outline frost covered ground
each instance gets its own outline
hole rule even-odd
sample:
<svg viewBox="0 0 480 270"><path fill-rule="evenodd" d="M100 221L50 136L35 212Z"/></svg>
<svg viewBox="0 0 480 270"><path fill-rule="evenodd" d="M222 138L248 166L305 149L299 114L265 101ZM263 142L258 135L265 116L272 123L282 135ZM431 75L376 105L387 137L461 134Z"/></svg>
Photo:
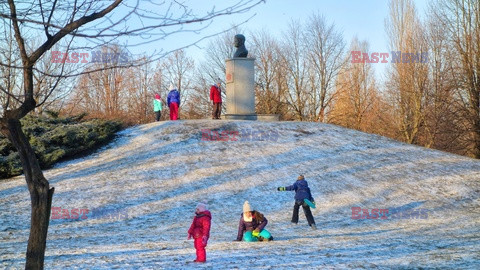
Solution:
<svg viewBox="0 0 480 270"><path fill-rule="evenodd" d="M153 123L124 130L114 142L93 155L60 164L44 173L55 189L52 207L67 209L90 209L86 219L52 219L50 223L45 263L45 269L256 269L431 268L480 269L480 161L396 142L382 137L324 124L301 122L264 122L199 120ZM23 269L29 226L30 200L23 176L0 182L0 269ZM190 263L195 257L193 242L186 240L187 230L191 222L195 204L206 200L213 215L211 237L207 249L207 263L202 265ZM313 212L319 230L314 231L309 228L301 211L299 225L290 225L294 192L276 192L276 187L292 184L301 172L309 182L318 206ZM236 238L238 220L244 200L249 200L252 207L264 213L269 221L267 228L276 239L272 242L245 243L231 241ZM256 131L271 132L267 140L202 141L201 129L214 129L222 131ZM367 209L385 209L400 212L385 219L352 219L352 206ZM113 209L121 215L112 218Z"/></svg>

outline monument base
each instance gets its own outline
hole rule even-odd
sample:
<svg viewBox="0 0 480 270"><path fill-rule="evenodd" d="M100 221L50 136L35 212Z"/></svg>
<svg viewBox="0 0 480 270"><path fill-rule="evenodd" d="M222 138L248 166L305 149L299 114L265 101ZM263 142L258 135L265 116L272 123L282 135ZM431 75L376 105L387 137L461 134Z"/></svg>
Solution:
<svg viewBox="0 0 480 270"><path fill-rule="evenodd" d="M280 115L278 114L257 114L257 120L262 121L279 121L280 119Z"/></svg>
<svg viewBox="0 0 480 270"><path fill-rule="evenodd" d="M223 117L225 120L257 120L257 114L227 114L223 115Z"/></svg>
<svg viewBox="0 0 480 270"><path fill-rule="evenodd" d="M224 114L221 119L230 120L249 120L268 121L279 121L280 115L278 114Z"/></svg>

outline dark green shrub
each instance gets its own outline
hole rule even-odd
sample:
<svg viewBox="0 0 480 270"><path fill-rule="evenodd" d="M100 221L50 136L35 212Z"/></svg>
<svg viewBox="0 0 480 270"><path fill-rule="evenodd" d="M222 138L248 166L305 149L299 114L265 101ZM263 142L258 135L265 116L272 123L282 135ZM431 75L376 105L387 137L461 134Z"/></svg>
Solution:
<svg viewBox="0 0 480 270"><path fill-rule="evenodd" d="M102 120L96 119L81 122L85 115L82 115L65 118L61 118L56 115L51 115L55 118L47 117L40 117L28 116L21 120L23 130L36 154L42 169L48 168L57 162L70 158L89 153L97 149L101 146L109 142L122 127L121 123L117 121ZM18 154L12 144L4 137L0 135L0 178L6 178L21 174L22 169Z"/></svg>

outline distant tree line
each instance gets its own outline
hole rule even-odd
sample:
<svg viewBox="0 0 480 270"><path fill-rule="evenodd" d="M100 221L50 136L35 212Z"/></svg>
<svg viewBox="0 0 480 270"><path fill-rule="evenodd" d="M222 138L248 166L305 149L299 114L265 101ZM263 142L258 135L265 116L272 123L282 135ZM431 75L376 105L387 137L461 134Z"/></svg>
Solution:
<svg viewBox="0 0 480 270"><path fill-rule="evenodd" d="M385 26L389 40L389 61L385 80L379 80L374 76L373 63L366 61L352 62L352 51L359 51L371 57L373 52L368 42L353 38L348 46L339 30L324 17L314 13L304 21L292 21L281 37L275 37L266 30L246 34L250 56L256 58L256 113L280 114L282 120L315 121L335 124L362 131L382 135L405 142L477 158L480 157L480 3L475 0L439 0L431 1L426 14L421 19L412 0L391 0ZM181 119L207 118L210 114L209 87L218 78L225 78L225 59L230 58L234 50L232 43L234 34L244 31L235 28L213 39L204 51L203 60L197 61L182 50L173 52L164 59L154 62L144 59L147 64L126 69L112 68L82 75L76 83L73 92L67 102L62 101L62 111L68 113L88 112L91 116L123 119L130 124L153 122L152 102L153 94L159 92L164 100L172 83L178 88L182 96ZM392 52L411 53L423 53L429 59L415 59L415 55L405 61L392 62ZM119 50L118 46L103 47L107 51ZM100 68L101 62L88 67L93 70Z"/></svg>

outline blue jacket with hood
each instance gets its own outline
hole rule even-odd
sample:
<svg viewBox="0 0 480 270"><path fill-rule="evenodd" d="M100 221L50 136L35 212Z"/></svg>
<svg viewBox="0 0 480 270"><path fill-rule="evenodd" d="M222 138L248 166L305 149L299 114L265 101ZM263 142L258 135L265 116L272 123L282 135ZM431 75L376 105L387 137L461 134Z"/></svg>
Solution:
<svg viewBox="0 0 480 270"><path fill-rule="evenodd" d="M172 102L179 104L177 105L180 106L180 95L177 89L174 89L170 91L167 97L167 104L169 107Z"/></svg>
<svg viewBox="0 0 480 270"><path fill-rule="evenodd" d="M298 180L292 185L285 187L286 190L290 191L294 190L295 192L295 200L298 201L302 201L305 199L307 199L313 202L314 200L311 194L310 188L308 187L308 183L306 180L302 179L303 180Z"/></svg>

